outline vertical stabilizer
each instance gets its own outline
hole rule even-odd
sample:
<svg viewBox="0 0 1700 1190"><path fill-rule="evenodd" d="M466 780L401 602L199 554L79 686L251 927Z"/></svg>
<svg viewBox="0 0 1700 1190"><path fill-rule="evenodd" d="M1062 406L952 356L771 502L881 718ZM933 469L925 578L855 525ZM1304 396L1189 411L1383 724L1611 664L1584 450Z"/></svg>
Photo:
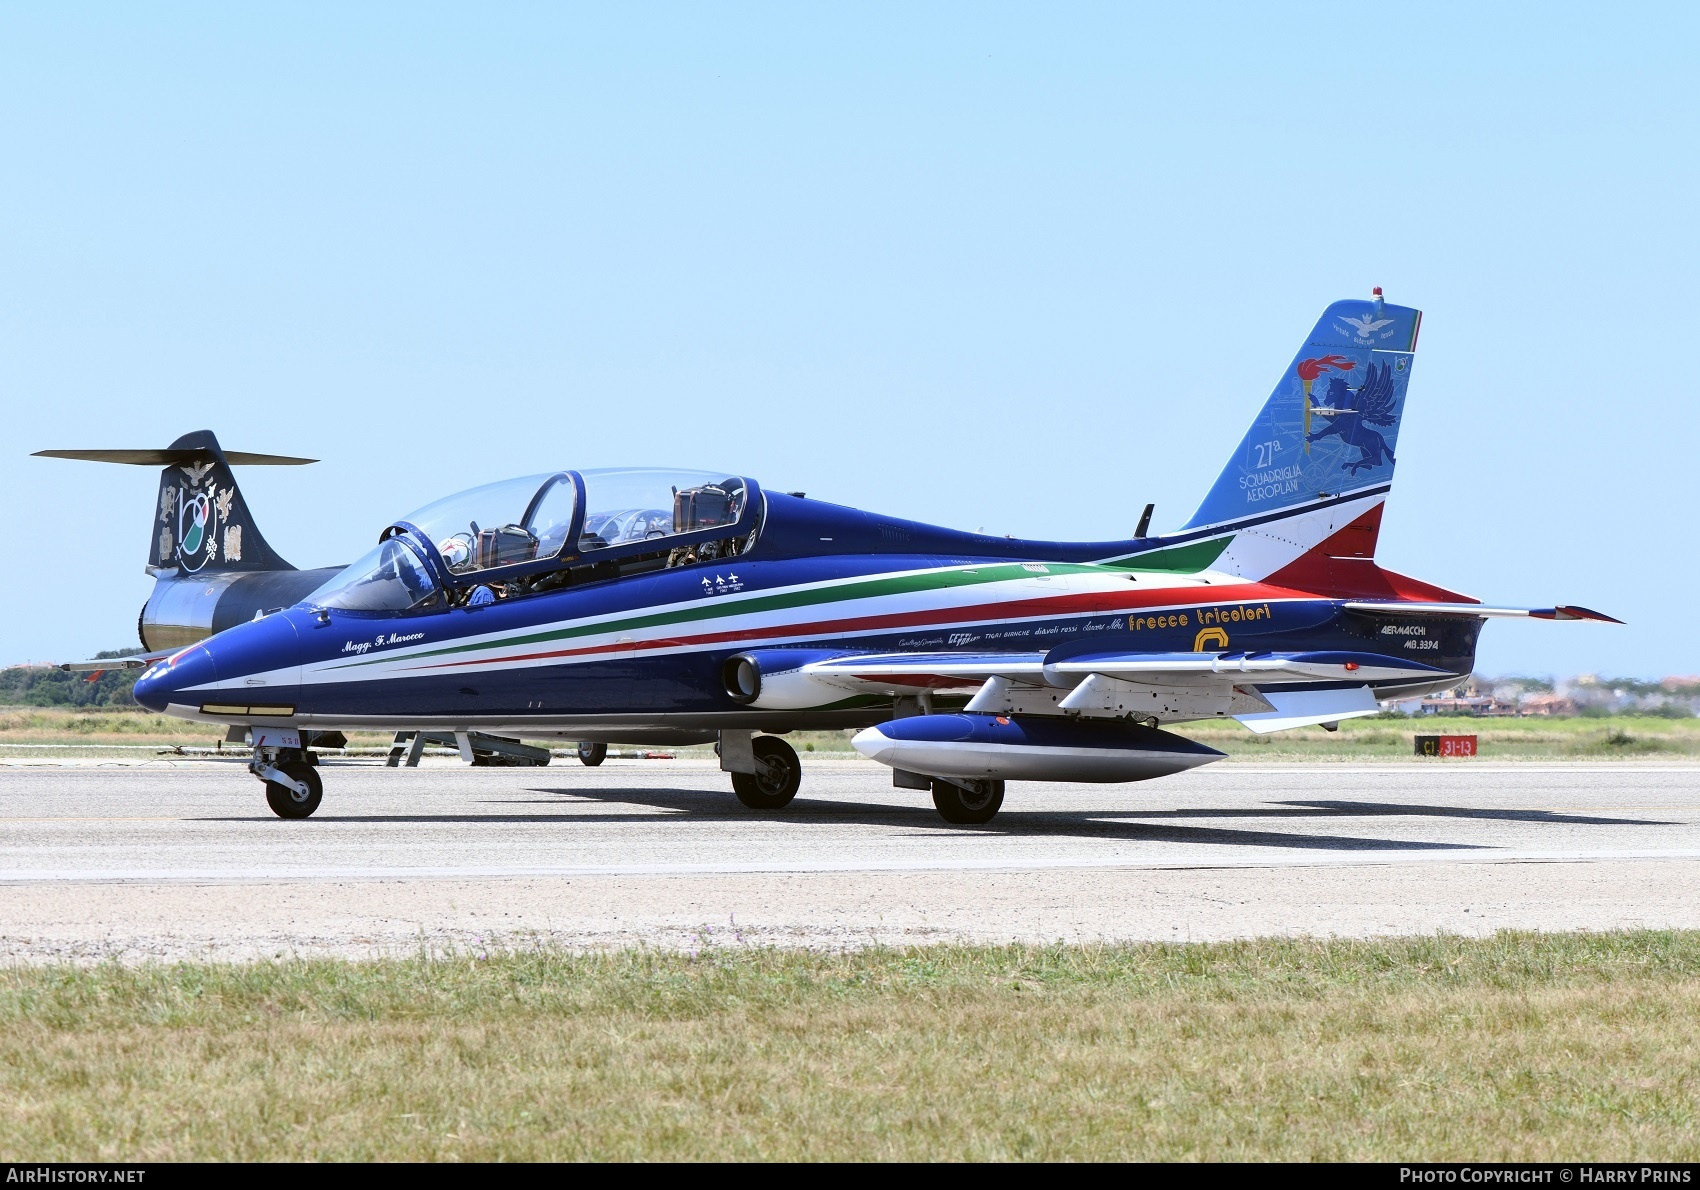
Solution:
<svg viewBox="0 0 1700 1190"><path fill-rule="evenodd" d="M1421 315L1416 309L1384 303L1378 288L1370 300L1338 301L1327 308L1285 371L1205 500L1178 537L1228 539L1214 568L1254 578L1268 577L1320 546L1354 559L1373 559L1383 503L1393 480L1399 430L1412 371Z"/></svg>

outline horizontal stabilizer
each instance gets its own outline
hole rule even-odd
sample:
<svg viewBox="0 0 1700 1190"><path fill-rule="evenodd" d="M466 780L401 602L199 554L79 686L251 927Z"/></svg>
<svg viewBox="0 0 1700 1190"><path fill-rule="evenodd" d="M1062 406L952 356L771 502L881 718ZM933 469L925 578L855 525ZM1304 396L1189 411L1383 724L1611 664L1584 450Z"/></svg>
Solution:
<svg viewBox="0 0 1700 1190"><path fill-rule="evenodd" d="M193 463L215 457L212 451L198 448L165 448L161 449L122 449L46 450L34 452L32 456L144 466L175 466ZM231 465L306 465L319 460L288 456L227 451L222 453L224 461Z"/></svg>
<svg viewBox="0 0 1700 1190"><path fill-rule="evenodd" d="M1619 624L1624 622L1608 615L1575 605L1562 605L1546 608L1507 607L1464 603L1379 601L1351 601L1341 605L1348 610L1404 614L1498 618L1535 618L1551 620L1583 620Z"/></svg>
<svg viewBox="0 0 1700 1190"><path fill-rule="evenodd" d="M1267 734L1296 727L1327 723L1379 713L1382 708L1370 689L1366 686L1349 689L1277 691L1265 691L1262 696L1274 709L1270 711L1234 716L1256 734Z"/></svg>

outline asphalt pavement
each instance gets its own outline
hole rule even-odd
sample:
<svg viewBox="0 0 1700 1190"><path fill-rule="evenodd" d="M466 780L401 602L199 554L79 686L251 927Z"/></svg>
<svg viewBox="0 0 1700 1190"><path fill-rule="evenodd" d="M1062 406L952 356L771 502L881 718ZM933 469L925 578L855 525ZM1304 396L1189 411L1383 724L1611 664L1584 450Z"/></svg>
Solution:
<svg viewBox="0 0 1700 1190"><path fill-rule="evenodd" d="M803 792L784 813L746 811L713 764L695 760L611 761L596 770L562 759L545 769L471 769L443 763L402 771L365 764L326 764L324 805L309 821L280 821L266 808L259 784L233 762L0 766L0 956L21 961L399 953L552 944L575 946L865 945L947 941L1201 940L1268 935L1339 935L1700 925L1700 766L1603 763L1220 764L1157 781L1122 786L1011 784L1002 813L987 827L951 827L935 814L928 794L892 788L887 770L861 759L806 757Z"/></svg>

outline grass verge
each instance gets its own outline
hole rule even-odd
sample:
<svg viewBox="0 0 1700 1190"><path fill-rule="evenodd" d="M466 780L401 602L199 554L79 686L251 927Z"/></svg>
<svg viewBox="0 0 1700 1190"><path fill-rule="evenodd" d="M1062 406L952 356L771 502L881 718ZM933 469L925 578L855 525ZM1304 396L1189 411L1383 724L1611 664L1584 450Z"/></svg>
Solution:
<svg viewBox="0 0 1700 1190"><path fill-rule="evenodd" d="M1700 933L1640 932L1347 942L1275 941L1203 946L940 948L831 954L727 948L686 957L643 951L584 956L548 952L389 961L16 969L0 971L0 1160L746 1158L1694 1159L1700 1156Z"/></svg>

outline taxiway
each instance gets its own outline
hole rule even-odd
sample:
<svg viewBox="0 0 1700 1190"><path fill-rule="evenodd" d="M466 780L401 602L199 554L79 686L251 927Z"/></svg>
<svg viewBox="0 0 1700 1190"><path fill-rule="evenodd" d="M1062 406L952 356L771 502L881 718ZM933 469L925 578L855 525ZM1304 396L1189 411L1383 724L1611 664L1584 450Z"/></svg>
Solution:
<svg viewBox="0 0 1700 1190"><path fill-rule="evenodd" d="M860 760L805 757L804 792L785 813L761 816L742 808L713 764L695 760L611 762L595 770L562 760L543 770L327 764L325 805L307 822L279 821L265 807L258 784L233 762L0 768L0 957L28 961L392 953L505 946L898 945L929 941L1204 940L1265 935L1336 935L1700 925L1700 766L1623 764L1223 764L1136 786L1012 784L1003 812L988 827L949 827L924 794L891 788L887 770Z"/></svg>

